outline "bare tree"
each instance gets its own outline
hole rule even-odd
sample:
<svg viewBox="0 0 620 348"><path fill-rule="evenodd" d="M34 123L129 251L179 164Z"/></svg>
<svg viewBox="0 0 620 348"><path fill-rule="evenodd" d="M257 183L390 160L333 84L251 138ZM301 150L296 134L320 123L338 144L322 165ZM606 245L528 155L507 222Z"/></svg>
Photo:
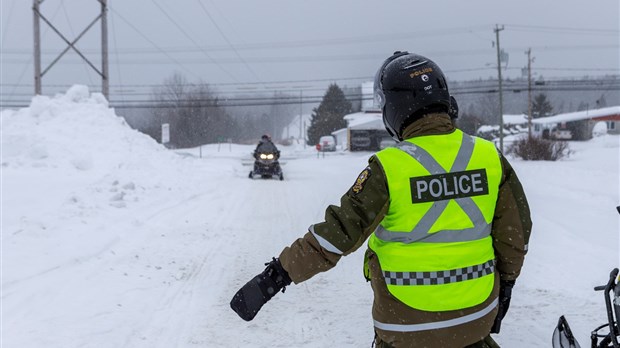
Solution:
<svg viewBox="0 0 620 348"><path fill-rule="evenodd" d="M479 112L478 114L481 120L486 124L490 124L495 125L499 124L499 99L497 94L493 93L488 93L479 98L478 104L479 106L478 108Z"/></svg>
<svg viewBox="0 0 620 348"><path fill-rule="evenodd" d="M219 104L219 100L215 93L206 83L190 84L183 75L176 73L166 80L163 85L153 91L153 95L155 119L159 120L160 124L170 123L170 143L176 147L188 147L217 142L230 137L234 132L225 111Z"/></svg>

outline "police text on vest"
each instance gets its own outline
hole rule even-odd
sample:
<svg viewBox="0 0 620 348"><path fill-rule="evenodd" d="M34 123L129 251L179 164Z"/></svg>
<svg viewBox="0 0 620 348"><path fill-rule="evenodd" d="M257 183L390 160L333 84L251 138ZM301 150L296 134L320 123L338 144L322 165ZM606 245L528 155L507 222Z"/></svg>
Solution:
<svg viewBox="0 0 620 348"><path fill-rule="evenodd" d="M449 173L410 178L412 203L419 203L452 199L482 195L488 194L488 183L486 169L473 170Z"/></svg>

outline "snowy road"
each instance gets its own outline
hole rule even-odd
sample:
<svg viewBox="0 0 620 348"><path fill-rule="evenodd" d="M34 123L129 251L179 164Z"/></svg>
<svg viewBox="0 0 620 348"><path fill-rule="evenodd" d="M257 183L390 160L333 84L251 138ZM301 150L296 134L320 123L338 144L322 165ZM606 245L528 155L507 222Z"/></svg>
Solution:
<svg viewBox="0 0 620 348"><path fill-rule="evenodd" d="M321 221L327 204L335 204L365 166L369 153L334 153L319 159L310 147L282 147L285 181L247 179L250 145L204 146L202 159L197 149L170 151L128 128L122 121L91 105L67 104L48 111L2 112L2 348L148 347L370 347L372 339L371 290L362 275L362 249L342 260L336 268L297 286L292 286L269 302L252 322L246 323L229 308L229 301L238 288L264 268L263 264L304 233L310 224ZM570 145L576 154L560 162L512 162L528 194L535 227L522 276L518 281L508 316L497 339L505 347L550 347L551 334L559 316L565 313L582 346L587 344L590 331L605 320L602 296L591 287L605 283L610 270L618 265L620 221L614 209L619 203L619 137L608 136ZM80 132L65 135L57 130L68 121L80 125Z"/></svg>

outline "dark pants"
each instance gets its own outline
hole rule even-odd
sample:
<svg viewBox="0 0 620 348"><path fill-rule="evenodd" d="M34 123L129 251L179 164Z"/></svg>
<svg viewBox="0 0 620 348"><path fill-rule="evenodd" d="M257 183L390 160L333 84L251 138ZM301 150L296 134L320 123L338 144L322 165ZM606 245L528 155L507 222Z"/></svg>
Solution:
<svg viewBox="0 0 620 348"><path fill-rule="evenodd" d="M489 335L482 340L473 344L469 345L463 348L500 348L500 346L492 339L490 335ZM388 343L381 340L377 335L373 344L374 348L395 348Z"/></svg>

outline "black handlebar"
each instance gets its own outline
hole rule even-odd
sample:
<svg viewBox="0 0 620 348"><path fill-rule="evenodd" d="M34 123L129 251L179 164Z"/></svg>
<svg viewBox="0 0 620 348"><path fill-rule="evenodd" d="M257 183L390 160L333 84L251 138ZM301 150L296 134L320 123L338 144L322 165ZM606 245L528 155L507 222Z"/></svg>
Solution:
<svg viewBox="0 0 620 348"><path fill-rule="evenodd" d="M594 287L594 290L597 291L605 290L607 293L615 283L615 280L619 272L619 268L614 268L610 273L609 279L607 284Z"/></svg>

